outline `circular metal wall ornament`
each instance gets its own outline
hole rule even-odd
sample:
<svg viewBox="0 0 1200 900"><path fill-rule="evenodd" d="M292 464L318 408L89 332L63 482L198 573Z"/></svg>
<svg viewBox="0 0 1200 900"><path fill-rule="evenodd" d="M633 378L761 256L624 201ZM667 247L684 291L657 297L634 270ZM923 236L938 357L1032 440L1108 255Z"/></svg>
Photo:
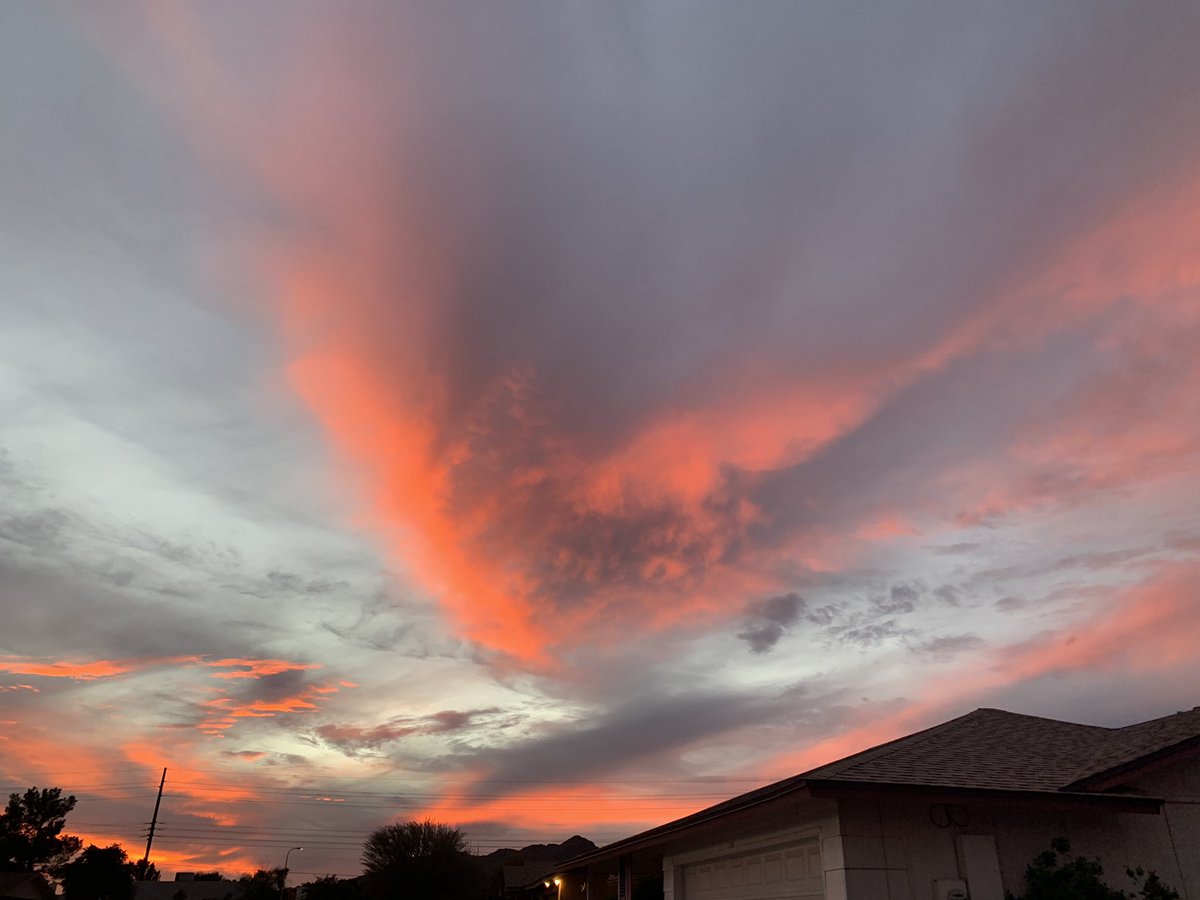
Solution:
<svg viewBox="0 0 1200 900"><path fill-rule="evenodd" d="M966 808L957 804L941 803L930 804L929 813L930 820L937 828L947 828L953 825L960 827L966 827L970 822L970 814Z"/></svg>
<svg viewBox="0 0 1200 900"><path fill-rule="evenodd" d="M930 804L929 811L929 817L931 822L938 828L948 828L952 822L948 804L942 803Z"/></svg>

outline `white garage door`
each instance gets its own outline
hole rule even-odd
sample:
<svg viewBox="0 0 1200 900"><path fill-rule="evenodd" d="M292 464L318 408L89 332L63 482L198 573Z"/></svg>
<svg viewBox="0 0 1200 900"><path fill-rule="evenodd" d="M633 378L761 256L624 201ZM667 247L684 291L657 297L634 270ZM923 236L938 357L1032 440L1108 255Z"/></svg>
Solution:
<svg viewBox="0 0 1200 900"><path fill-rule="evenodd" d="M813 840L690 865L684 868L685 900L776 900L781 897L790 900L820 900L824 897L822 868L817 840Z"/></svg>

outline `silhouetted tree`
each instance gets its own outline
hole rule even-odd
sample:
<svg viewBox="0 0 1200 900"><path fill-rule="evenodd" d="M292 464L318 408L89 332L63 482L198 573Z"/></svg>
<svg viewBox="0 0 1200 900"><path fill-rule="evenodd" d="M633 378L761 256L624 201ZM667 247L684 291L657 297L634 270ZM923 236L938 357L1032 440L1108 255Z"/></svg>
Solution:
<svg viewBox="0 0 1200 900"><path fill-rule="evenodd" d="M367 895L374 900L459 900L475 894L477 869L467 850L465 839L459 830L440 823L411 821L382 827L372 832L364 843L361 859L365 872L364 879Z"/></svg>
<svg viewBox="0 0 1200 900"><path fill-rule="evenodd" d="M133 863L135 880L142 881L159 881L161 876L155 865L144 858Z"/></svg>
<svg viewBox="0 0 1200 900"><path fill-rule="evenodd" d="M340 879L332 874L315 879L304 886L304 900L361 900L362 894L362 889L358 879Z"/></svg>
<svg viewBox="0 0 1200 900"><path fill-rule="evenodd" d="M285 870L279 869L264 870L259 869L252 875L243 875L239 880L238 900L278 900L285 876Z"/></svg>
<svg viewBox="0 0 1200 900"><path fill-rule="evenodd" d="M136 864L129 861L126 852L117 844L102 848L91 844L72 861L58 868L58 874L62 880L64 900L130 900L133 894Z"/></svg>
<svg viewBox="0 0 1200 900"><path fill-rule="evenodd" d="M31 786L23 795L12 792L4 812L0 816L0 867L10 871L32 872L37 868L54 868L62 865L81 848L83 842L77 837L61 834L67 814L74 808L77 799L73 796L63 797L60 788L39 789Z"/></svg>

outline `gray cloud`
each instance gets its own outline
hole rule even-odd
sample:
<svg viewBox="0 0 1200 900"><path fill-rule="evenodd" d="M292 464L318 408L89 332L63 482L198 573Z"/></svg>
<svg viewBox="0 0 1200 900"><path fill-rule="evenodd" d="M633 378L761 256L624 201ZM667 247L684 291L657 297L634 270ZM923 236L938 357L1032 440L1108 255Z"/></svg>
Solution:
<svg viewBox="0 0 1200 900"><path fill-rule="evenodd" d="M1097 572L1126 567L1131 563L1144 562L1160 553L1160 549L1152 545L1104 551L1072 554L1007 566L982 569L975 573L974 580L1003 582L1026 579L1033 579L1075 570Z"/></svg>
<svg viewBox="0 0 1200 900"><path fill-rule="evenodd" d="M799 728L808 720L829 724L836 714L836 707L798 687L774 693L709 691L651 693L624 703L613 704L596 716L542 729L530 738L500 749L479 749L454 761L467 768L482 764L491 770L479 790L517 791L520 783L563 780L588 781L633 765L650 766L665 759L673 759L688 746L726 734L776 722L783 717Z"/></svg>
<svg viewBox="0 0 1200 900"><path fill-rule="evenodd" d="M358 603L354 616L338 622L326 620L320 621L320 627L347 644L364 650L384 652L403 652L404 647L414 649L418 641L416 615L412 609L397 609L398 603L397 598L384 592L380 592L373 597Z"/></svg>
<svg viewBox="0 0 1200 900"><path fill-rule="evenodd" d="M911 637L918 633L913 629L902 628L892 618L882 621L835 626L829 629L830 633L839 643L853 645L863 649L871 648L888 641Z"/></svg>
<svg viewBox="0 0 1200 900"><path fill-rule="evenodd" d="M1200 534L1184 531L1170 532L1165 536L1167 540L1167 545L1174 550L1193 554L1200 553Z"/></svg>
<svg viewBox="0 0 1200 900"><path fill-rule="evenodd" d="M58 509L41 509L0 519L0 539L5 539L35 551L49 550L62 545L62 537L70 522L70 517L65 511Z"/></svg>
<svg viewBox="0 0 1200 900"><path fill-rule="evenodd" d="M987 642L979 636L974 634L959 634L942 636L921 642L913 648L915 652L941 662L947 661L961 654L980 650L987 646Z"/></svg>
<svg viewBox="0 0 1200 900"><path fill-rule="evenodd" d="M779 595L751 603L746 612L743 629L736 636L749 644L752 653L762 654L771 650L807 608L804 600L796 592L783 595Z"/></svg>
<svg viewBox="0 0 1200 900"><path fill-rule="evenodd" d="M924 586L901 584L891 586L888 595L873 595L870 602L872 609L875 613L883 615L894 615L914 612Z"/></svg>
<svg viewBox="0 0 1200 900"><path fill-rule="evenodd" d="M983 545L976 542L957 542L949 545L931 546L929 549L937 555L952 556L971 554L980 549Z"/></svg>
<svg viewBox="0 0 1200 900"><path fill-rule="evenodd" d="M1010 595L1000 598L996 603L996 608L1002 612L1009 613L1014 613L1027 609L1031 602L1025 598Z"/></svg>
<svg viewBox="0 0 1200 900"><path fill-rule="evenodd" d="M943 584L934 589L933 594L937 599L947 606L956 607L960 606L965 592L960 587L950 584Z"/></svg>
<svg viewBox="0 0 1200 900"><path fill-rule="evenodd" d="M412 736L469 733L482 730L494 737L497 729L509 727L514 720L498 708L482 708L471 710L447 710L425 716L399 716L381 724L364 726L345 724L328 723L317 727L313 733L316 739L350 756L354 756L388 749L392 745Z"/></svg>

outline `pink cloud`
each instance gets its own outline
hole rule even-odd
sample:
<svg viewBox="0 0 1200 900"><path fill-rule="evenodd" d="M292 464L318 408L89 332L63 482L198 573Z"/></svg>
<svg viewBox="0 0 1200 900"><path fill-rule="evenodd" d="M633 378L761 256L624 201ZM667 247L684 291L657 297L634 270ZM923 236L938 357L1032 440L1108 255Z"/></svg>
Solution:
<svg viewBox="0 0 1200 900"><path fill-rule="evenodd" d="M438 596L459 634L532 666L553 667L580 645L600 646L632 632L701 627L737 613L747 597L789 587L787 576L843 567L860 543L884 543L914 532L991 524L1015 512L1074 503L1152 472L1191 473L1196 445L1180 418L1160 415L1134 430L1092 398L1051 422L1038 421L996 453L983 452L930 475L924 522L887 502L849 512L813 505L810 525L780 535L742 483L832 452L915 385L974 355L1031 352L1056 334L1076 332L1135 294L1160 326L1189 307L1179 290L1194 286L1195 172L1183 172L1178 203L1123 183L1091 204L1062 199L1069 226L1041 232L1042 219L997 225L1001 239L958 243L954 203L943 224L953 249L890 231L878 267L908 279L893 285L850 279L843 322L821 291L800 279L828 331L786 313L800 288L780 274L810 262L836 291L860 260L841 259L830 271L770 231L759 246L711 272L718 295L685 278L661 309L626 308L653 340L626 331L607 310L653 289L685 259L705 274L707 257L723 259L736 234L689 234L696 246L655 245L641 281L627 283L599 246L644 263L637 246L597 241L591 216L539 221L526 242L502 243L543 183L510 210L502 171L523 171L528 159L446 154L472 144L441 111L453 92L422 101L399 91L385 117L361 84L377 84L380 60L410 59L363 29L353 58L340 54L331 19L294 22L249 87L218 64L220 34L194 13L152 12L150 29L180 67L173 73L185 102L170 111L203 158L232 181L253 183L291 227L264 226L238 237L284 343L289 383L311 410L340 456L341 477L360 493L365 522L387 540L408 571ZM1024 81L997 102L1004 115L963 134L963 172L1028 187L991 140L1005 127L1024 140L1025 112L1005 105L1017 97L1039 111L1044 98ZM705 314L751 301L764 283L771 303L692 331ZM1186 375L1170 401L1190 416L1196 380ZM558 306L578 294L593 299L577 322ZM597 376L588 353L611 332L614 340ZM630 380L604 429L587 425ZM890 289L911 300L913 315L893 316ZM268 660L217 677L272 675ZM1033 195L995 213L1038 210L1043 200ZM543 142L513 132L518 148L537 153ZM1054 52L1039 71L1056 72L1066 63ZM504 276L518 261L529 267L510 283ZM606 220L610 232L619 233L629 216ZM615 283L596 295L591 276ZM1151 114L1136 103L1122 113L1132 117ZM580 244L554 240L574 228ZM577 265L559 279L560 257ZM925 298L948 290L940 306Z"/></svg>

